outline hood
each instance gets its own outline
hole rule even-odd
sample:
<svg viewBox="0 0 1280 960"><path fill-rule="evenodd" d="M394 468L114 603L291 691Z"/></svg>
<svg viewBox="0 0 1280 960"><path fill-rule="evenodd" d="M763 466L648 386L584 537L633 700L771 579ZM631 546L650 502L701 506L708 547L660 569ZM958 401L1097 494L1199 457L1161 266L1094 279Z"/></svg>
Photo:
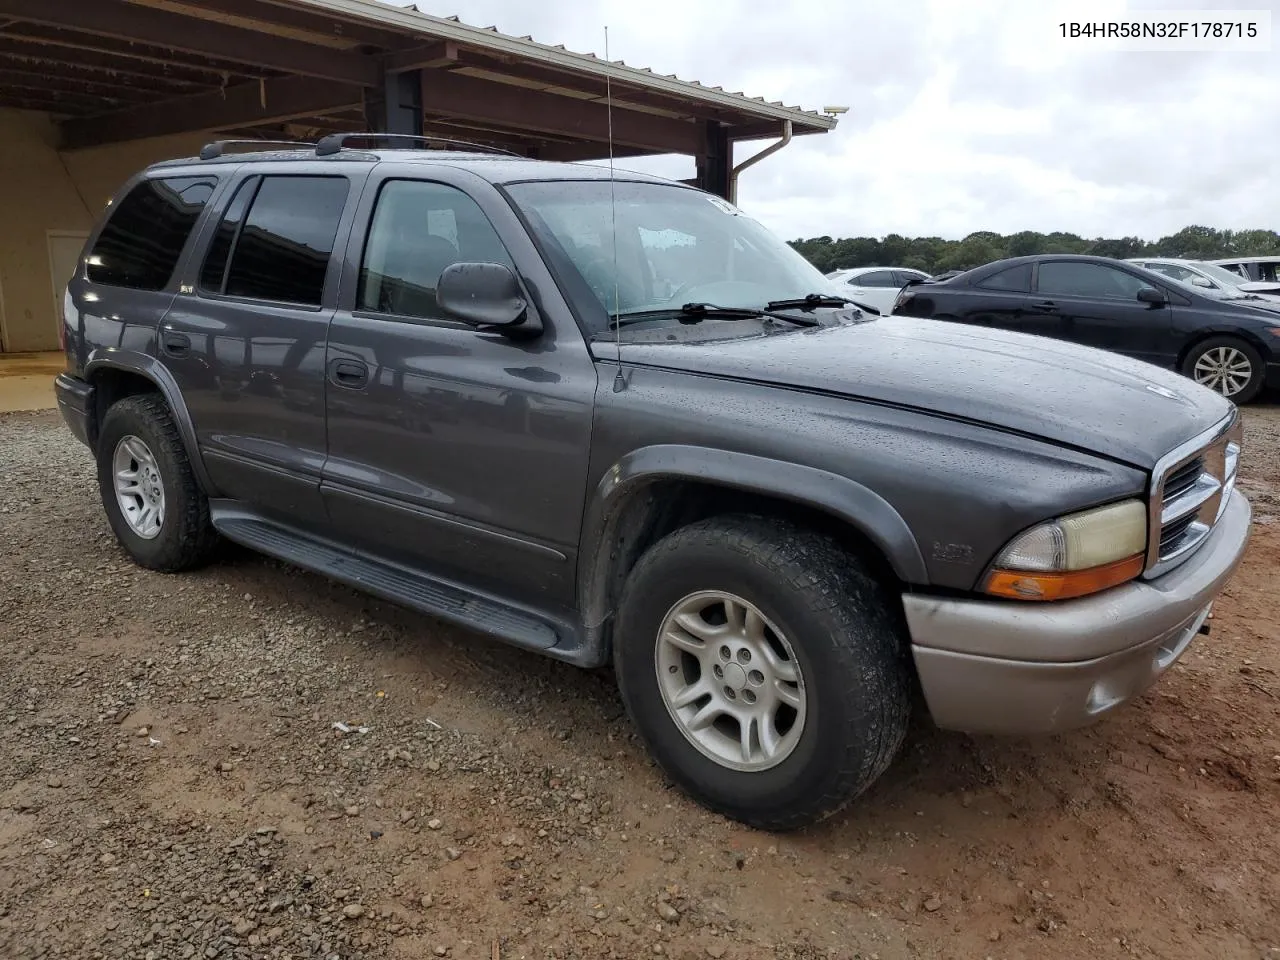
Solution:
<svg viewBox="0 0 1280 960"><path fill-rule="evenodd" d="M1148 470L1167 452L1222 420L1233 408L1229 401L1182 376L1147 363L1057 340L944 322L894 316L855 324L706 342L624 343L622 360L633 363L839 395L962 419L1089 451Z"/></svg>
<svg viewBox="0 0 1280 960"><path fill-rule="evenodd" d="M1275 294L1280 293L1280 282L1272 281L1248 281L1237 284L1238 289L1249 293L1270 294Z"/></svg>

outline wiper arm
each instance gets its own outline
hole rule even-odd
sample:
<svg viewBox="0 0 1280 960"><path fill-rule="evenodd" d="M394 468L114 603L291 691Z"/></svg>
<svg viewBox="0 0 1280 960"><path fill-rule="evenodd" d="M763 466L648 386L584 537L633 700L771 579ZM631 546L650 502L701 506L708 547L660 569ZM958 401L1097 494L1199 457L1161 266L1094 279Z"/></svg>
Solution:
<svg viewBox="0 0 1280 960"><path fill-rule="evenodd" d="M819 307L832 307L850 305L874 315L880 315L880 311L874 307L849 298L833 294L819 293L811 293L802 298L785 299L769 302L766 307L771 310L794 309L811 309Z"/></svg>
<svg viewBox="0 0 1280 960"><path fill-rule="evenodd" d="M687 303L680 309L683 315L700 319L709 316L730 319L753 317L767 317L788 322L795 325L809 327L818 325L818 321L811 318L799 317L775 312L775 304L770 304L765 308L745 308L723 307L707 303Z"/></svg>
<svg viewBox="0 0 1280 960"><path fill-rule="evenodd" d="M818 325L818 321L809 318L797 317L774 312L770 309L727 307L701 302L684 303L680 308L668 308L624 314L611 321L611 327L619 328L665 316L677 316L681 323L690 324L698 323L707 318L730 320L765 317L784 321L795 325L809 327Z"/></svg>

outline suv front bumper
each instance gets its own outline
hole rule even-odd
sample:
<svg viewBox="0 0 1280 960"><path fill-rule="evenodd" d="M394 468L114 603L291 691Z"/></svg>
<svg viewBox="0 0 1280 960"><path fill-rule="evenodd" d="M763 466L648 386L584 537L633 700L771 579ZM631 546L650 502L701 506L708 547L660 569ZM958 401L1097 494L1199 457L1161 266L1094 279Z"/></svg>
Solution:
<svg viewBox="0 0 1280 960"><path fill-rule="evenodd" d="M1019 735L1059 732L1085 726L1140 695L1178 660L1205 623L1212 605L1242 559L1250 535L1251 507L1240 491L1234 491L1213 533L1186 563L1153 581L1135 581L1087 598L1052 603L938 598L910 594L903 597L915 663L931 714L938 727L968 732Z"/></svg>

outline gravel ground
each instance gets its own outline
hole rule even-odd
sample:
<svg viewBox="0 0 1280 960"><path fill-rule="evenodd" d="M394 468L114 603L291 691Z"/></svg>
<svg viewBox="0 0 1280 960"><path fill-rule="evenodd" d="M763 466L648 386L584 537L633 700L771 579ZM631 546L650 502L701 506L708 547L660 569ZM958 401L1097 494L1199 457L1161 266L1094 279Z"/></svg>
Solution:
<svg viewBox="0 0 1280 960"><path fill-rule="evenodd" d="M1250 409L1243 486L1255 504L1257 524L1248 560L1217 607L1214 628L1140 704L1090 730L1047 741L1008 741L941 734L919 720L902 758L856 807L832 823L786 838L755 833L706 813L666 785L634 739L608 676L576 671L397 609L274 562L231 550L223 563L195 574L168 578L134 568L114 545L100 508L88 456L51 413L0 416L0 677L0 958L504 958L1019 958L1064 957L1280 958L1280 653L1280 577L1280 409Z"/></svg>

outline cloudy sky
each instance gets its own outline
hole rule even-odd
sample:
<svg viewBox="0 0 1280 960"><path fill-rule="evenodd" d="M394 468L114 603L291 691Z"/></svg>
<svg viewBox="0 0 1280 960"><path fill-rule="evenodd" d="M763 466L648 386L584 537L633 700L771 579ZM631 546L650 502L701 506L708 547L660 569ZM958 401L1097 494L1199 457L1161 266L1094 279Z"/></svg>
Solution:
<svg viewBox="0 0 1280 960"><path fill-rule="evenodd" d="M1125 52L1090 50L1057 37L1058 21L1120 19L1127 10L1264 10L1280 25L1280 0L840 0L793 0L786 6L758 0L569 0L549 5L520 0L418 0L422 10L602 55L604 25L608 24L612 59L807 108L846 104L850 109L833 133L803 138L742 175L738 203L785 238L897 234L957 238L973 231L1064 230L1090 237L1135 235L1153 239L1192 223L1232 229L1280 227L1280 37L1267 52ZM676 177L692 177L692 161L684 157L624 161L630 167ZM739 145L739 161L758 147Z"/></svg>

